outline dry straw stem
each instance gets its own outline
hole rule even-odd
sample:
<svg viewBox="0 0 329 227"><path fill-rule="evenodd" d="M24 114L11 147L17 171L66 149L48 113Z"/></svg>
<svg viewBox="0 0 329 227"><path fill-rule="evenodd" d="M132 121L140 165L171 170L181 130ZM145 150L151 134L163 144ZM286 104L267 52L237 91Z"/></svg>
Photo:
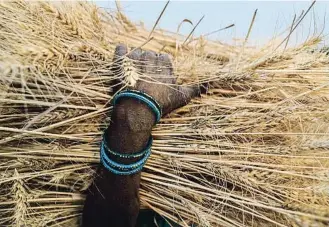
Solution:
<svg viewBox="0 0 329 227"><path fill-rule="evenodd" d="M271 42L260 48L249 47L247 43L233 46L196 37L183 45L185 37L154 28L152 35L153 39L148 39L150 32L128 20L122 12L108 13L92 4L83 2L34 2L17 1L0 3L0 194L0 226L78 226L85 192L92 180L94 169L99 161L99 144L102 132L110 122L108 104L113 94L112 86L119 82L124 86L135 78L132 72L144 79L148 78L133 69L139 62L131 62L129 73L125 70L113 73L112 57L116 43L124 43L131 47L141 46L145 49L165 52L173 55L174 69L180 83L195 84L206 81L211 82L211 88L207 94L195 99L188 105L163 118L153 131L154 138L153 153L142 174L141 199L143 207L148 207L184 226L195 223L201 226L328 226L329 220L329 134L328 129L329 117L329 58L325 52L319 50L322 40L321 36L310 38L301 45L273 51L282 40ZM291 25L285 32L291 32Z"/></svg>

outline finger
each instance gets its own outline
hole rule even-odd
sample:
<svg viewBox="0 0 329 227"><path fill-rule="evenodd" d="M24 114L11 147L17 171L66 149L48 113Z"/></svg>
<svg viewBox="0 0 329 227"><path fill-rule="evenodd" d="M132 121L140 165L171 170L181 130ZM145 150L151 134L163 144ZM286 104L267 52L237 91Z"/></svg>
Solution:
<svg viewBox="0 0 329 227"><path fill-rule="evenodd" d="M192 98L201 96L200 95L200 89L199 85L195 85L191 86L179 86L177 90L174 90L174 94L172 95L168 95L168 97L174 96L171 99L173 100L167 108L163 108L165 109L164 114L168 113L178 108L182 107L186 105L190 102Z"/></svg>
<svg viewBox="0 0 329 227"><path fill-rule="evenodd" d="M114 74L114 76L121 76L117 74L120 74L121 72L121 68L123 57L124 56L127 54L127 49L126 45L122 44L120 44L116 46L114 54L113 62L112 67L112 71Z"/></svg>
<svg viewBox="0 0 329 227"><path fill-rule="evenodd" d="M127 50L127 46L123 44L120 44L116 46L114 56L114 63L117 60L123 59L121 58L126 55L128 51Z"/></svg>
<svg viewBox="0 0 329 227"><path fill-rule="evenodd" d="M200 97L201 92L200 87L199 85L193 85L191 86L179 86L179 92L182 104L183 105L185 105L189 103L191 99L196 97Z"/></svg>
<svg viewBox="0 0 329 227"><path fill-rule="evenodd" d="M138 61L136 60L140 60L140 59L142 52L141 48L131 48L131 50L129 54L128 55L129 58Z"/></svg>
<svg viewBox="0 0 329 227"><path fill-rule="evenodd" d="M139 48L131 48L131 49L127 56L129 60L125 66L125 77L126 85L129 87L135 87L137 80L138 82L139 77L138 68L139 70L140 59L142 52L143 51Z"/></svg>
<svg viewBox="0 0 329 227"><path fill-rule="evenodd" d="M112 74L112 77L115 78L111 86L113 94L114 93L115 93L119 90L122 85L123 74L122 69L122 64L123 58L127 53L127 49L126 45L122 44L120 44L116 46L113 59L111 70Z"/></svg>
<svg viewBox="0 0 329 227"><path fill-rule="evenodd" d="M128 58L131 59L132 59L133 64L135 68L135 69L139 69L140 67L140 60L142 53L142 52L141 48L131 48L130 54L129 52L128 54Z"/></svg>
<svg viewBox="0 0 329 227"><path fill-rule="evenodd" d="M159 76L159 81L163 81L163 82L171 84L175 84L176 83L176 79L173 74L173 67L170 58L168 54L158 54L156 64L156 71Z"/></svg>
<svg viewBox="0 0 329 227"><path fill-rule="evenodd" d="M172 64L170 58L168 54L159 54L157 58L157 60L156 64L158 68L157 69L158 71L161 70L160 73L164 75L172 75L173 69Z"/></svg>
<svg viewBox="0 0 329 227"><path fill-rule="evenodd" d="M151 51L145 51L145 52L141 54L141 70L143 73L150 74L155 74L156 72L156 65L157 57L155 52Z"/></svg>
<svg viewBox="0 0 329 227"><path fill-rule="evenodd" d="M210 88L210 82L205 82L207 83L203 83L199 86L200 90L201 95L202 94L206 94Z"/></svg>

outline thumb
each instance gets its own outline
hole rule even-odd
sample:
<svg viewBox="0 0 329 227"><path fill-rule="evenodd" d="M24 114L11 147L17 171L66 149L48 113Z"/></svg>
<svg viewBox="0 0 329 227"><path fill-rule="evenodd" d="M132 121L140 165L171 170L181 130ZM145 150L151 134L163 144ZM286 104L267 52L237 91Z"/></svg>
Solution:
<svg viewBox="0 0 329 227"><path fill-rule="evenodd" d="M182 107L186 105L190 102L192 98L196 97L200 97L201 91L200 86L198 85L194 85L190 86L178 86L177 89L173 90L174 94L173 95L173 99L174 101L169 104L171 105L164 109L164 114L170 113L172 111L178 108Z"/></svg>

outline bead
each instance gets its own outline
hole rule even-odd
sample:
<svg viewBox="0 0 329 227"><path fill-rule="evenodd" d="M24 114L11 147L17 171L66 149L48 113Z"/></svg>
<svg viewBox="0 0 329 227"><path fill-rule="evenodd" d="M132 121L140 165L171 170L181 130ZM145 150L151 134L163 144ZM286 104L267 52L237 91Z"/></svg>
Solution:
<svg viewBox="0 0 329 227"><path fill-rule="evenodd" d="M118 163L110 159L106 152L106 146L104 139L102 140L100 150L100 159L103 166L108 170L114 174L119 175L131 175L141 171L147 160L150 157L151 153L151 148L153 139L150 137L147 148L143 151L135 154L139 154L143 153L144 157L136 162L131 164L124 164ZM115 152L119 157L123 155L119 155L121 154ZM126 158L128 157L124 155L125 159Z"/></svg>
<svg viewBox="0 0 329 227"><path fill-rule="evenodd" d="M147 150L147 151L144 157L140 160L135 163L126 165L127 164L121 164L113 161L109 158L105 152L104 145L103 141L101 147L101 156L107 163L108 164L114 168L121 169L121 170L125 170L137 168L140 166L144 165L151 154L151 149Z"/></svg>
<svg viewBox="0 0 329 227"><path fill-rule="evenodd" d="M131 154L124 154L113 151L108 148L106 141L106 132L105 130L101 144L100 153L100 159L103 166L108 170L113 173L117 175L131 175L141 171L147 160L151 154L151 147L153 142L153 138L151 136L146 147L143 151ZM161 107L154 98L147 94L140 91L134 90L126 90L128 91L123 91L114 96L112 101L114 106L116 104L117 100L123 97L127 97L134 98L143 102L152 110L156 117L156 124L160 121L162 113ZM136 158L143 157L135 163L129 164L124 164L118 163L110 159L107 152L115 156L123 158Z"/></svg>
<svg viewBox="0 0 329 227"><path fill-rule="evenodd" d="M147 150L151 149L152 143L153 143L153 139L151 136L146 147L143 151L135 153L130 154L126 154L120 153L113 151L112 150L108 148L106 140L106 133L105 131L103 135L103 139L102 141L103 145L108 152L113 155L118 157L125 158L135 158L143 156L147 151Z"/></svg>
<svg viewBox="0 0 329 227"><path fill-rule="evenodd" d="M125 97L134 98L141 101L147 105L154 113L156 117L156 123L158 123L159 122L161 118L162 112L160 105L158 104L156 100L149 95L145 93L139 91L133 90L125 90L127 91L123 91L114 96L112 102L114 106L119 98Z"/></svg>

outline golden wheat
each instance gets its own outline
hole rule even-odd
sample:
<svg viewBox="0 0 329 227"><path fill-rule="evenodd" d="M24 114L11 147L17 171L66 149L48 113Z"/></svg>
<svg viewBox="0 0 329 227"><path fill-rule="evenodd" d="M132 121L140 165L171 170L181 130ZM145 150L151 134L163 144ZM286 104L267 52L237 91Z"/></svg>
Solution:
<svg viewBox="0 0 329 227"><path fill-rule="evenodd" d="M16 1L0 3L0 214L0 224L7 226L74 226L79 224L85 191L91 182L95 167L99 161L98 149L102 131L110 122L109 113L112 109L108 105L112 96L112 86L118 79L122 79L122 85L133 84L139 75L135 72L128 77L126 72L111 73L113 52L116 44L124 43L131 47L137 47L172 54L174 67L179 82L187 85L211 81L211 88L208 93L163 118L153 131L154 140L153 153L142 174L141 197L142 206L150 208L184 226L194 223L205 226L327 226L329 222L329 152L328 137L329 57L320 49L322 37L316 36L293 48L277 48L279 42L273 41L261 48L252 48L244 44L233 46L207 40L203 37L190 39L185 43L186 37L156 29L151 32L131 22L122 12L108 13L90 3L80 2L38 2ZM139 62L127 62L126 67L132 67Z"/></svg>

